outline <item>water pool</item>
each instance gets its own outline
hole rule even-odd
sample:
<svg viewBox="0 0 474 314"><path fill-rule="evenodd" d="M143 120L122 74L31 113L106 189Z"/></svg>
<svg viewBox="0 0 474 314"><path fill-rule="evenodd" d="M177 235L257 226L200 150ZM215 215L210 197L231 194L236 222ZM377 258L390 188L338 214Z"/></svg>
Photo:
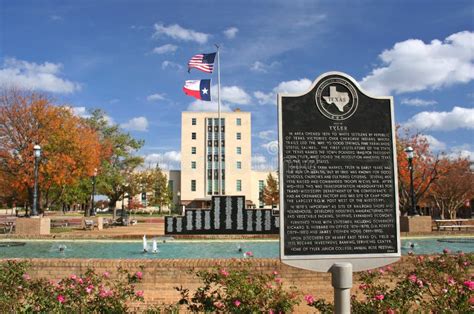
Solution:
<svg viewBox="0 0 474 314"><path fill-rule="evenodd" d="M242 257L245 252L252 251L255 258L279 258L279 240L229 241L196 241L158 240L158 253L151 253L151 247L146 254L143 250L142 241L61 241L56 240L52 241L37 240L25 241L14 241L0 240L0 258L93 258L116 259L160 259L171 258L190 259L197 258L227 258ZM474 237L452 238L415 238L402 240L402 254L406 256L410 250L417 254L427 254L440 253L445 247L454 252L460 251L467 252L474 252ZM148 244L152 245L149 239Z"/></svg>

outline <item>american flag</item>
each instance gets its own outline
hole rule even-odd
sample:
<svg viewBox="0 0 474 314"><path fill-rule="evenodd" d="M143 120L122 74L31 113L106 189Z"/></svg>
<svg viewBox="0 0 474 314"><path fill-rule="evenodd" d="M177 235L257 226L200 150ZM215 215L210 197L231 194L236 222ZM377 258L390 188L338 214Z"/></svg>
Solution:
<svg viewBox="0 0 474 314"><path fill-rule="evenodd" d="M215 59L216 53L212 53L208 54L197 54L195 55L189 60L188 65L188 72L190 72L191 68L195 68L204 72L208 73L212 73L213 69L213 64Z"/></svg>

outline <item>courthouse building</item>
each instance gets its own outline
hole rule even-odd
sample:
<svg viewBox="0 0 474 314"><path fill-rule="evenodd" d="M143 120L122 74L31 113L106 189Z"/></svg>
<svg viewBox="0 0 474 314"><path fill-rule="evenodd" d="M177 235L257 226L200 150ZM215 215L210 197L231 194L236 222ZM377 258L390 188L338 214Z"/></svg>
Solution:
<svg viewBox="0 0 474 314"><path fill-rule="evenodd" d="M219 136L218 112L182 112L181 123L181 170L164 171L169 180L169 185L173 192L173 203L181 207L185 206L189 208L209 208L212 195L244 195L247 207L261 208L266 207L260 197L268 175L272 171L264 171L252 170L251 119L251 113L238 110L231 112L221 112L220 137ZM219 150L221 154L221 163L219 166ZM272 172L272 176L276 177L276 173Z"/></svg>

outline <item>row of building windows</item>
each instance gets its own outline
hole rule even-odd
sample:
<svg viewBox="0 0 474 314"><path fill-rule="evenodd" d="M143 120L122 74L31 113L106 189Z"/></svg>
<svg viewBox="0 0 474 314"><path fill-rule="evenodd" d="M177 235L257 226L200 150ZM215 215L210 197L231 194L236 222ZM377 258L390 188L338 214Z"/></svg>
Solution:
<svg viewBox="0 0 474 314"><path fill-rule="evenodd" d="M236 124L237 126L241 126L241 118L236 118ZM192 125L197 125L197 120L196 118L192 118ZM221 118L221 126L224 126L225 124L225 119L223 118ZM217 125L218 123L218 119L216 118L214 118L214 125ZM212 119L208 119L208 125L211 126L212 124Z"/></svg>
<svg viewBox="0 0 474 314"><path fill-rule="evenodd" d="M207 163L208 167L206 168L211 169L211 166L214 165L213 169L214 168L217 169L218 167L218 162L216 161L212 162L214 163L209 162ZM241 161L237 161L236 164L236 169L242 169L242 163ZM191 161L191 167L192 169L196 169L197 164L196 161ZM225 162L221 162L221 169L225 169Z"/></svg>
<svg viewBox="0 0 474 314"><path fill-rule="evenodd" d="M217 180L208 180L208 195L211 191L212 185L212 181L214 181L215 189L216 191L218 182ZM242 180L236 180L236 190L237 192L241 192L242 190ZM191 180L191 191L195 192L197 188L197 185L196 180ZM225 185L224 187L225 181L222 181L222 188L224 191Z"/></svg>
<svg viewBox="0 0 474 314"><path fill-rule="evenodd" d="M197 138L197 134L196 132L192 132L191 135L192 140L196 140ZM236 138L237 140L241 140L242 136L241 137L241 132L237 132L236 134ZM212 134L210 131L208 134L208 140L212 140ZM214 140L218 140L218 133L214 133ZM226 138L224 136L225 133L221 133L221 139L222 139Z"/></svg>

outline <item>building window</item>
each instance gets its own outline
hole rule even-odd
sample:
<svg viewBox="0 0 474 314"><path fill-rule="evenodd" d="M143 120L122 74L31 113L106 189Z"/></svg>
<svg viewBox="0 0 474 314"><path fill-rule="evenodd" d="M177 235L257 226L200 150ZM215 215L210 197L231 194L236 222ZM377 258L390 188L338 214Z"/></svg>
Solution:
<svg viewBox="0 0 474 314"><path fill-rule="evenodd" d="M237 147L236 150L236 154L241 155L241 147Z"/></svg>
<svg viewBox="0 0 474 314"><path fill-rule="evenodd" d="M174 182L173 180L169 180L168 183L168 190L171 192L173 192L174 188Z"/></svg>
<svg viewBox="0 0 474 314"><path fill-rule="evenodd" d="M196 169L196 161L192 161L191 163L191 167L192 169Z"/></svg>
<svg viewBox="0 0 474 314"><path fill-rule="evenodd" d="M236 124L237 126L241 126L241 118L237 118L236 120Z"/></svg>
<svg viewBox="0 0 474 314"><path fill-rule="evenodd" d="M196 140L196 132L192 132L192 140Z"/></svg>
<svg viewBox="0 0 474 314"><path fill-rule="evenodd" d="M195 192L196 190L196 180L191 180L191 191Z"/></svg>
<svg viewBox="0 0 474 314"><path fill-rule="evenodd" d="M241 133L239 132L236 133L236 138L237 140L241 140Z"/></svg>
<svg viewBox="0 0 474 314"><path fill-rule="evenodd" d="M236 163L237 169L242 169L241 161L237 161L237 165Z"/></svg>
<svg viewBox="0 0 474 314"><path fill-rule="evenodd" d="M192 118L192 125L196 125L197 123L196 118Z"/></svg>
<svg viewBox="0 0 474 314"><path fill-rule="evenodd" d="M236 183L236 190L239 192L243 191L242 190L242 182L241 180L237 180Z"/></svg>
<svg viewBox="0 0 474 314"><path fill-rule="evenodd" d="M194 154L196 154L196 147L192 147L191 149L191 153Z"/></svg>

